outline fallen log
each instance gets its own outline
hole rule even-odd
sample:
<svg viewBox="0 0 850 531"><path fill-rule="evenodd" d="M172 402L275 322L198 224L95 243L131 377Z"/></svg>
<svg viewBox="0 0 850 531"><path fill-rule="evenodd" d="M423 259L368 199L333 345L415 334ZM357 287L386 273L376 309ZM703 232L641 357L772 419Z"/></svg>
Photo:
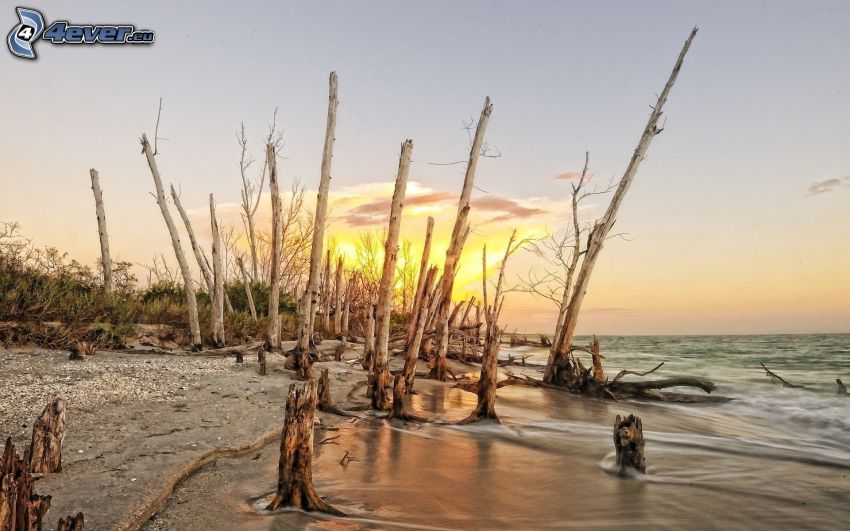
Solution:
<svg viewBox="0 0 850 531"><path fill-rule="evenodd" d="M626 417L616 416L613 433L614 444L616 452L616 461L620 477L634 476L635 472L645 473L646 468L644 454L644 444L641 419L632 414Z"/></svg>
<svg viewBox="0 0 850 531"><path fill-rule="evenodd" d="M50 473L62 471L62 445L64 437L65 423L65 403L62 399L58 398L46 406L38 420L34 423L29 454L29 470L33 473Z"/></svg>
<svg viewBox="0 0 850 531"><path fill-rule="evenodd" d="M326 503L316 492L312 482L312 459L314 432L314 417L317 404L317 387L315 381L310 380L302 384L291 384L289 388L284 425L282 429L278 470L278 480L276 493L266 510L276 510L282 507L293 507L306 511L318 511L338 515L344 514Z"/></svg>

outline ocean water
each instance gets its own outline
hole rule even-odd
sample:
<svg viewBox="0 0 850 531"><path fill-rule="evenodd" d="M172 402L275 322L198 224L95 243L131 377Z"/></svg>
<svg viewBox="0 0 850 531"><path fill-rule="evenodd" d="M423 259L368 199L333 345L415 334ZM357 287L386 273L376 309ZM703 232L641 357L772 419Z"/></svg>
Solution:
<svg viewBox="0 0 850 531"><path fill-rule="evenodd" d="M663 361L665 365L648 378L695 374L717 382L716 394L733 399L726 403L679 404L633 401L613 402L571 396L564 392L517 386L500 389L496 405L502 424L455 425L474 408L475 395L428 381L417 381L412 408L436 421L425 425L372 419L342 424L333 443L316 446L313 478L319 493L349 516L329 519L298 512L267 513L261 509L276 484L277 444L269 445L258 455L220 461L185 481L150 529L403 529L590 529L846 529L850 520L850 397L836 395L835 377L850 383L850 335L777 336L599 337L609 377L623 368L645 371ZM616 414L635 413L643 419L648 474L625 480L615 475L612 429ZM787 388L770 383L759 362L785 378L806 388ZM502 352L531 354L530 363L545 363L546 350L521 347ZM356 458L345 466L339 462L346 451ZM540 366L520 370L539 376Z"/></svg>

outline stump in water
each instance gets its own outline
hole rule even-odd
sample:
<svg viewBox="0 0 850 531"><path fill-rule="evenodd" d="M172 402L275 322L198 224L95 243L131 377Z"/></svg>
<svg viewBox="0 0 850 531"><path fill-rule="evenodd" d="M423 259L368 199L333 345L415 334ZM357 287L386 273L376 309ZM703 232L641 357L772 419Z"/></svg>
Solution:
<svg viewBox="0 0 850 531"><path fill-rule="evenodd" d="M838 386L837 394L840 395L845 395L847 394L847 390L841 379L837 378L836 382Z"/></svg>
<svg viewBox="0 0 850 531"><path fill-rule="evenodd" d="M83 360L85 356L92 356L96 354L97 344L85 341L76 341L72 346L70 350L69 360Z"/></svg>
<svg viewBox="0 0 850 531"><path fill-rule="evenodd" d="M57 531L84 531L84 516L82 512L78 512L75 516L69 515L65 518L60 518L57 528Z"/></svg>
<svg viewBox="0 0 850 531"><path fill-rule="evenodd" d="M408 410L404 401L405 395L405 388L406 382L405 375L400 373L394 376L393 387L393 394L392 407L388 418L401 420L423 422L428 422L428 419L412 413Z"/></svg>
<svg viewBox="0 0 850 531"><path fill-rule="evenodd" d="M644 473L646 468L644 456L644 441L642 431L642 424L640 418L631 414L624 418L617 414L615 422L613 435L616 452L616 460L620 477L626 477L632 474L634 470Z"/></svg>
<svg viewBox="0 0 850 531"><path fill-rule="evenodd" d="M23 458L19 458L16 449L8 437L0 463L0 530L4 531L21 530L28 531L41 529L43 517L50 505L51 496L39 496L33 492L33 479L28 467L29 461L29 455L26 451Z"/></svg>
<svg viewBox="0 0 850 531"><path fill-rule="evenodd" d="M345 337L343 337L339 344L335 347L333 356L335 361L342 361L342 357L343 353L347 350L347 341Z"/></svg>
<svg viewBox="0 0 850 531"><path fill-rule="evenodd" d="M329 370L326 368L322 370L318 383L318 409L321 411L347 417L352 417L354 416L338 408L333 402L330 391Z"/></svg>
<svg viewBox="0 0 850 531"><path fill-rule="evenodd" d="M63 469L61 464L62 444L64 438L65 420L65 402L58 398L46 406L38 420L34 423L31 441L29 461L29 470L33 473L48 473L59 472Z"/></svg>
<svg viewBox="0 0 850 531"><path fill-rule="evenodd" d="M258 351L259 375L264 377L267 373L266 360L266 352L262 350Z"/></svg>
<svg viewBox="0 0 850 531"><path fill-rule="evenodd" d="M311 380L303 384L290 384L286 406L286 414L281 439L277 491L267 510L275 510L286 506L308 511L318 511L339 515L343 514L324 501L315 491L312 481L312 460L314 428L314 416L317 403L317 389L315 381Z"/></svg>

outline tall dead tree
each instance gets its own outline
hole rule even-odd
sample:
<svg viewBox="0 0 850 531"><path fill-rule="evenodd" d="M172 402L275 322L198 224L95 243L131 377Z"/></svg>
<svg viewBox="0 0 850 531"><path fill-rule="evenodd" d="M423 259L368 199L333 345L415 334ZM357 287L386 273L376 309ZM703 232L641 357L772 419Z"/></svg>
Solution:
<svg viewBox="0 0 850 531"><path fill-rule="evenodd" d="M467 163L464 182L459 201L458 210L449 246L446 255L439 293L440 298L437 310L436 318L438 346L431 373L431 377L444 382L447 376L446 358L448 349L449 335L449 326L448 321L452 295L457 266L469 229L468 218L475 174L479 157L484 145L484 138L490 115L493 107L488 96L480 115Z"/></svg>
<svg viewBox="0 0 850 531"><path fill-rule="evenodd" d="M364 370L371 370L375 349L375 305L370 303L364 309L364 319L365 323L364 330L365 335L364 340L364 350L362 364Z"/></svg>
<svg viewBox="0 0 850 531"><path fill-rule="evenodd" d="M284 422L281 438L277 489L275 495L266 510L276 510L282 507L292 507L307 511L318 511L339 515L343 514L325 502L316 492L312 482L312 459L314 436L314 419L317 402L317 385L313 379L301 384L291 384L288 393Z"/></svg>
<svg viewBox="0 0 850 531"><path fill-rule="evenodd" d="M425 283L430 256L430 252L434 223L434 218L430 216L427 218L425 238L415 294L412 308L410 314L406 342L409 345L413 340L416 330L416 323L423 302L422 301L425 294Z"/></svg>
<svg viewBox="0 0 850 531"><path fill-rule="evenodd" d="M376 346L372 366L372 373L370 378L372 407L378 410L388 410L391 404L390 397L392 384L388 361L389 339L395 269L398 255L398 244L402 211L406 190L413 145L413 141L409 139L402 143L399 164L392 201L387 233L384 249L384 259L381 279L378 290L376 328Z"/></svg>
<svg viewBox="0 0 850 531"><path fill-rule="evenodd" d="M461 423L469 423L486 419L499 420L495 411L498 359L502 330L498 325L498 322L504 301L503 289L505 280L505 270L508 258L521 246L522 242L516 243L516 230L513 230L500 266L498 279L496 283L492 306L489 302L487 286L487 253L485 244L482 254L482 260L483 276L482 280L483 302L485 322L485 337L480 376L477 387L477 406L471 415Z"/></svg>
<svg viewBox="0 0 850 531"><path fill-rule="evenodd" d="M331 295L330 287L331 255L330 249L328 249L325 261L325 269L323 277L323 284L322 295L324 303L323 306L323 321L322 325L325 332L330 331L330 317Z"/></svg>
<svg viewBox="0 0 850 531"><path fill-rule="evenodd" d="M345 339L349 336L349 330L350 308L354 285L357 278L356 273L353 273L349 278L346 284L345 294L343 299L342 314L341 333Z"/></svg>
<svg viewBox="0 0 850 531"><path fill-rule="evenodd" d="M109 246L105 214L102 193L99 182L99 175L96 169L92 168L90 174L92 186L91 187L94 195L101 253L101 264L103 276L104 288L105 292L111 292L113 288L113 284L112 261Z"/></svg>
<svg viewBox="0 0 850 531"><path fill-rule="evenodd" d="M173 247L181 272L189 319L192 347L199 350L202 345L196 295L190 271L174 221L169 211L154 153L145 134L143 134L141 140L142 147L153 178L156 190L156 199L169 232Z"/></svg>
<svg viewBox="0 0 850 531"><path fill-rule="evenodd" d="M408 394L412 391L414 382L417 361L428 316L428 308L432 291L436 278L438 270L436 266L432 266L425 275L425 279L422 286L423 295L419 301L419 308L417 312L411 315L411 319L414 325L414 334L411 340L406 344L405 361L403 372L404 380L405 380L403 388L405 393Z"/></svg>
<svg viewBox="0 0 850 531"><path fill-rule="evenodd" d="M338 102L338 84L336 72L331 72L329 78L329 98L325 139L322 158L320 180L317 199L310 256L310 265L307 285L302 298L302 310L299 314L297 344L295 350L295 365L300 376L305 378L309 376L310 361L309 356L310 341L312 337L315 307L317 303L319 273L323 252L325 227L327 218L327 210L329 189L331 177L331 167L335 137L336 117Z"/></svg>
<svg viewBox="0 0 850 531"><path fill-rule="evenodd" d="M214 283L212 270L198 243L192 226L188 216L181 203L179 195L172 183L170 190L173 202L183 222L190 241L190 245L197 262L206 286L211 297L214 291Z"/></svg>
<svg viewBox="0 0 850 531"><path fill-rule="evenodd" d="M214 278L213 285L214 289L211 295L212 304L211 319L213 342L217 348L225 347L224 313L224 299L225 295L224 286L224 270L222 258L221 238L218 223L216 216L214 196L210 193L209 202L211 223L212 245L213 272Z"/></svg>
<svg viewBox="0 0 850 531"><path fill-rule="evenodd" d="M343 258L341 254L338 258L335 275L334 306L333 333L337 335L341 333L342 317L342 302L343 292L342 288L343 276Z"/></svg>
<svg viewBox="0 0 850 531"><path fill-rule="evenodd" d="M617 187L604 215L595 222L589 233L585 250L578 253L583 257L574 282L569 278L564 290L563 301L561 305L556 333L544 373L544 382L552 384L569 385L576 373L576 365L570 359L573 338L581 306L589 284L589 280L604 243L616 220L617 213L627 192L652 141L663 129L658 126L664 104L676 80L686 55L697 32L696 26L684 44L667 82L659 96L627 168ZM574 192L572 201L575 208L576 196Z"/></svg>
<svg viewBox="0 0 850 531"><path fill-rule="evenodd" d="M276 161L277 155L273 145L269 143L266 148L267 165L269 169L269 180L272 208L272 228L270 280L268 302L268 325L267 332L269 348L276 349L281 348L279 307L280 285L280 260L282 241L282 209L279 191L277 165Z"/></svg>
<svg viewBox="0 0 850 531"><path fill-rule="evenodd" d="M243 258L240 256L235 259L240 270L246 295L246 299L253 322L257 322L258 318L253 296L253 294L250 280L245 267Z"/></svg>

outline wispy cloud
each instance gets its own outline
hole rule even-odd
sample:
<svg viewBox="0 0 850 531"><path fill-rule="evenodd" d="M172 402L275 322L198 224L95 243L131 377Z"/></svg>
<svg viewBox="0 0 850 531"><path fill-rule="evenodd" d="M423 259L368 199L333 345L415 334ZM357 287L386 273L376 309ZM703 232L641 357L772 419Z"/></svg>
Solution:
<svg viewBox="0 0 850 531"><path fill-rule="evenodd" d="M551 177L556 180L578 180L581 176L581 172L571 171L572 172L567 172L557 175Z"/></svg>
<svg viewBox="0 0 850 531"><path fill-rule="evenodd" d="M812 183L809 187L807 195L812 196L830 192L842 187L850 187L850 175L841 179L837 178L833 178Z"/></svg>

